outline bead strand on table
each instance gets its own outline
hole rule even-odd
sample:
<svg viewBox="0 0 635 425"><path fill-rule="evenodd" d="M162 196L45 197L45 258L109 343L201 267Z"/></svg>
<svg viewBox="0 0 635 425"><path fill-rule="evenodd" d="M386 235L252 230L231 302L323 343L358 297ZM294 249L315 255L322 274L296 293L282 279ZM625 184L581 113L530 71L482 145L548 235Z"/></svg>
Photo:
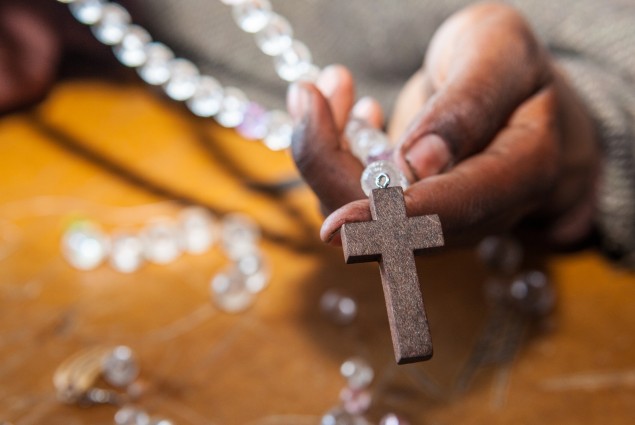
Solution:
<svg viewBox="0 0 635 425"><path fill-rule="evenodd" d="M257 225L244 214L227 214L218 226L213 215L203 208L191 207L183 210L176 220L168 217L154 218L138 232L124 231L115 231L110 237L95 223L84 221L73 223L64 234L62 240L62 251L69 264L78 270L92 270L107 261L111 268L121 273L134 273L146 262L161 265L169 264L185 253L196 255L209 251L218 240L223 251L230 261L229 265L214 276L210 283L210 294L213 302L221 310L231 313L237 313L243 311L252 305L257 294L267 287L270 277L270 269L258 246L260 231Z"/></svg>
<svg viewBox="0 0 635 425"><path fill-rule="evenodd" d="M159 217L152 219L139 231L117 230L108 236L94 221L80 220L72 223L62 237L62 251L69 264L78 270L93 270L106 261L115 270L122 273L132 273L138 270L145 261L162 265L170 263L179 257L182 253L201 254L209 250L218 239L216 219L204 208L193 207L184 209L175 220L169 217Z"/></svg>
<svg viewBox="0 0 635 425"><path fill-rule="evenodd" d="M348 359L341 364L340 369L341 376L346 379L346 386L341 389L340 396L340 405L331 409L323 415L320 421L320 425L370 425L373 423L368 420L366 416L372 404L373 398L370 388L375 374L373 369L368 362L361 358L357 357L353 357ZM384 415L380 420L379 425L409 425L408 421L392 412Z"/></svg>

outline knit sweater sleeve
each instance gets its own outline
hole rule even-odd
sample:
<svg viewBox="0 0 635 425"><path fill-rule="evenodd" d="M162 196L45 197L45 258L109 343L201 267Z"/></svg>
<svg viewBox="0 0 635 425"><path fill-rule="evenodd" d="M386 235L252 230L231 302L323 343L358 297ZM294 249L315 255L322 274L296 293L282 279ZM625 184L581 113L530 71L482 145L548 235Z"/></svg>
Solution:
<svg viewBox="0 0 635 425"><path fill-rule="evenodd" d="M586 104L595 122L602 148L602 161L598 184L596 203L596 221L602 237L602 247L608 255L629 267L635 268L635 87L630 79L615 70L599 66L580 57L562 56L558 60ZM635 50L635 36L630 44Z"/></svg>
<svg viewBox="0 0 635 425"><path fill-rule="evenodd" d="M610 256L635 269L635 4L621 0L615 0L606 2L561 0L557 2L531 2L533 9L529 11L536 20L536 24L551 49L556 59L592 115L602 148L602 160L596 200L596 222L601 234L603 249ZM527 8L528 2L523 2L523 7Z"/></svg>

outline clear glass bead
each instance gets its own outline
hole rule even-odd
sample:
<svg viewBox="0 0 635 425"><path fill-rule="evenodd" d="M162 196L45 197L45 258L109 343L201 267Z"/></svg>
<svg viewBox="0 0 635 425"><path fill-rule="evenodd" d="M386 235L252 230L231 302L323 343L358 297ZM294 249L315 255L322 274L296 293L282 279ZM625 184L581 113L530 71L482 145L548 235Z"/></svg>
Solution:
<svg viewBox="0 0 635 425"><path fill-rule="evenodd" d="M361 416L353 415L338 407L333 409L328 412L321 418L320 425L371 425L366 419Z"/></svg>
<svg viewBox="0 0 635 425"><path fill-rule="evenodd" d="M151 85L161 85L166 83L170 78L170 63L174 58L174 54L171 49L159 42L153 42L145 45L145 50L146 60L142 67L138 67L137 71L142 80Z"/></svg>
<svg viewBox="0 0 635 425"><path fill-rule="evenodd" d="M553 287L545 273L538 271L531 271L520 276L512 282L509 288L509 292L512 302L521 312L541 316L550 313L554 308L556 301L556 294Z"/></svg>
<svg viewBox="0 0 635 425"><path fill-rule="evenodd" d="M351 141L355 139L359 133L361 131L366 129L371 128L370 124L365 120L357 118L351 118L347 123L345 127L344 134L350 148Z"/></svg>
<svg viewBox="0 0 635 425"><path fill-rule="evenodd" d="M146 47L152 40L150 35L144 28L134 25L130 25L120 44L116 45L113 49L114 54L123 65L136 68L144 64L147 58L146 55Z"/></svg>
<svg viewBox="0 0 635 425"><path fill-rule="evenodd" d="M372 400L372 396L369 390L363 389L355 389L348 387L344 387L340 393L340 400L345 411L353 415L358 415L366 413L370 407Z"/></svg>
<svg viewBox="0 0 635 425"><path fill-rule="evenodd" d="M149 415L144 411L136 407L132 406L124 406L117 411L114 418L115 425L150 425L151 421Z"/></svg>
<svg viewBox="0 0 635 425"><path fill-rule="evenodd" d="M215 221L214 217L207 209L199 207L191 207L186 209L180 214L179 221L181 232L183 249L187 252L193 254L200 254L209 250L215 241L216 237L215 226Z"/></svg>
<svg viewBox="0 0 635 425"><path fill-rule="evenodd" d="M262 52L268 55L273 56L279 55L286 49L290 47L293 41L293 31L291 26L287 19L277 14L273 13L270 18L267 24L259 31L255 35L256 42Z"/></svg>
<svg viewBox="0 0 635 425"><path fill-rule="evenodd" d="M489 268L495 272L507 274L513 274L518 272L522 263L524 255L522 245L514 238L502 236L490 236L483 239L477 247L477 253L481 261Z"/></svg>
<svg viewBox="0 0 635 425"><path fill-rule="evenodd" d="M258 140L264 138L267 133L267 111L256 102L249 102L249 103L245 111L243 119L241 123L236 129L241 135L247 139L254 140Z"/></svg>
<svg viewBox="0 0 635 425"><path fill-rule="evenodd" d="M266 119L267 124L266 135L263 141L264 143L270 150L277 151L283 150L289 148L291 144L293 129L293 122L290 116L285 112L278 110L273 110L268 113Z"/></svg>
<svg viewBox="0 0 635 425"><path fill-rule="evenodd" d="M133 382L137 377L139 373L139 367L133 352L128 346L117 346L105 357L102 363L103 376L106 381L113 386L122 388L127 386Z"/></svg>
<svg viewBox="0 0 635 425"><path fill-rule="evenodd" d="M256 250L253 250L249 253L245 254L238 259L236 265L238 269L246 278L246 285L248 290L253 293L259 293L267 287L270 277L270 268L260 252Z"/></svg>
<svg viewBox="0 0 635 425"><path fill-rule="evenodd" d="M178 226L172 220L166 219L160 219L151 223L142 231L140 236L143 244L144 254L145 258L149 261L158 264L166 264L176 259L181 254L180 239L180 234Z"/></svg>
<svg viewBox="0 0 635 425"><path fill-rule="evenodd" d="M334 323L340 325L348 325L352 323L357 316L357 303L350 297L343 295L335 290L327 290L322 296L320 300L320 309L325 316Z"/></svg>
<svg viewBox="0 0 635 425"><path fill-rule="evenodd" d="M372 127L367 121L357 118L352 118L346 125L344 134L350 150L362 163L367 164L381 160L390 160L393 152L392 147L386 135L382 132Z"/></svg>
<svg viewBox="0 0 635 425"><path fill-rule="evenodd" d="M267 24L272 15L271 8L272 10L269 0L245 0L239 3L238 3L233 6L233 17L239 27L244 31L250 33L255 33L263 29Z"/></svg>
<svg viewBox="0 0 635 425"><path fill-rule="evenodd" d="M104 5L104 0L75 0L68 6L75 19L84 24L88 25L92 25L98 22L102 16Z"/></svg>
<svg viewBox="0 0 635 425"><path fill-rule="evenodd" d="M241 124L244 118L244 114L249 102L245 94L239 89L232 87L226 87L224 91L224 98L219 112L215 116L216 121L221 125L227 128L234 128Z"/></svg>
<svg viewBox="0 0 635 425"><path fill-rule="evenodd" d="M246 277L233 265L214 276L210 284L210 288L212 299L216 306L221 310L230 313L236 313L244 311L252 305L255 299L254 294L248 289Z"/></svg>
<svg viewBox="0 0 635 425"><path fill-rule="evenodd" d="M323 313L329 314L333 311L341 297L340 293L334 290L328 290L321 296L320 301L320 308Z"/></svg>
<svg viewBox="0 0 635 425"><path fill-rule="evenodd" d="M299 41L294 40L290 46L274 58L274 65L277 73L280 78L286 81L291 82L297 81L311 70L312 62L311 54L306 45Z"/></svg>
<svg viewBox="0 0 635 425"><path fill-rule="evenodd" d="M101 19L93 26L91 28L94 35L99 41L107 45L115 45L121 42L126 33L131 20L130 15L125 8L116 3L108 3L103 6Z"/></svg>
<svg viewBox="0 0 635 425"><path fill-rule="evenodd" d="M390 143L385 133L373 128L368 127L366 128L362 128L353 134L352 138L348 139L349 145L352 152L362 163L367 164L370 157L377 156L383 152L391 149Z"/></svg>
<svg viewBox="0 0 635 425"><path fill-rule="evenodd" d="M374 378L374 372L371 366L363 359L356 357L355 358L351 358L342 363L340 370L341 375L346 379L349 387L356 390L367 388Z"/></svg>
<svg viewBox="0 0 635 425"><path fill-rule="evenodd" d="M198 68L191 62L185 59L176 58L169 62L170 74L170 78L164 86L164 90L167 95L174 100L179 101L183 101L192 97L196 92L200 77Z"/></svg>
<svg viewBox="0 0 635 425"><path fill-rule="evenodd" d="M387 175L390 179L388 187L393 187L400 186L405 190L408 186L408 182L406 178L396 165L392 161L384 160L379 160L368 165L362 173L361 182L362 189L367 196L369 196L372 190L377 189L377 178L382 174Z"/></svg>
<svg viewBox="0 0 635 425"><path fill-rule="evenodd" d="M256 245L260 238L260 231L256 223L246 215L237 213L233 214L228 214L222 221L221 239L223 248L229 257L233 259L239 259L243 256L252 253L256 247Z"/></svg>
<svg viewBox="0 0 635 425"><path fill-rule="evenodd" d="M88 222L80 222L72 225L64 235L62 241L62 253L69 263L74 267L81 270L91 270L97 267L103 262L107 255L109 250L109 243L108 239L98 226Z"/></svg>
<svg viewBox="0 0 635 425"><path fill-rule="evenodd" d="M220 84L214 77L207 76L200 77L195 91L192 97L187 100L187 106L195 115L203 117L210 117L218 113L222 104L224 95L222 86Z"/></svg>
<svg viewBox="0 0 635 425"><path fill-rule="evenodd" d="M120 234L112 237L111 242L111 247L109 257L109 262L112 268L123 273L131 273L139 269L143 262L143 245L138 237L130 234Z"/></svg>
<svg viewBox="0 0 635 425"><path fill-rule="evenodd" d="M319 76L321 72L321 69L317 66L313 64L311 64L306 70L298 79L298 81L304 81L312 83L316 83Z"/></svg>
<svg viewBox="0 0 635 425"><path fill-rule="evenodd" d="M388 413L381 418L379 425L409 425L409 422L404 419L393 413Z"/></svg>
<svg viewBox="0 0 635 425"><path fill-rule="evenodd" d="M86 402L90 405L91 404L95 404L99 405L116 403L117 397L113 392L106 389L98 388L93 387L89 389L85 393L80 401L81 402ZM4 423L0 423L0 424L5 425Z"/></svg>
<svg viewBox="0 0 635 425"><path fill-rule="evenodd" d="M486 281L483 286L483 292L485 297L485 301L491 306L498 306L507 301L509 296L509 282L506 278L502 278L499 276L490 276Z"/></svg>
<svg viewBox="0 0 635 425"><path fill-rule="evenodd" d="M391 147L385 150L375 150L367 157L366 164L370 164L370 163L382 160L385 161L393 161L394 151Z"/></svg>

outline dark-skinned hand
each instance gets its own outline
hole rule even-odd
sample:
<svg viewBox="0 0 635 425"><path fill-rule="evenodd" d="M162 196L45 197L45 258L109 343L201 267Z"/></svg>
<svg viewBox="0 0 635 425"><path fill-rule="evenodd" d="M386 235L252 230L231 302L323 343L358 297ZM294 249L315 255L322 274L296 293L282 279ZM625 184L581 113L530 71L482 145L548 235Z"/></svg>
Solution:
<svg viewBox="0 0 635 425"><path fill-rule="evenodd" d="M397 146L395 159L413 184L405 193L409 215L439 213L449 245L508 229L527 217L542 221L544 237L559 244L574 242L588 234L592 223L594 180L599 155L591 122L582 105L554 65L553 60L521 16L510 7L499 4L478 4L457 13L440 28L432 41L423 68L406 83L397 103L389 128L389 134ZM361 117L378 127L383 125L382 111L374 100L365 97L353 107L354 91L352 76L342 66L325 69L317 86L305 83L292 87L289 94L289 110L299 123L293 148L298 167L331 215L324 221L322 239L338 241L337 232L343 222L370 220L368 202L360 189L359 180L363 167L347 150L342 135L343 127L351 114ZM75 23L63 7L47 0L35 0L26 4L0 0L0 113L14 110L38 100L56 79L58 62L65 51L100 51L88 31Z"/></svg>
<svg viewBox="0 0 635 425"><path fill-rule="evenodd" d="M488 234L506 231L523 221L540 222L539 234L548 242L561 245L578 242L591 231L593 219L593 198L599 151L593 126L583 106L554 64L554 60L533 33L525 19L511 7L495 3L482 3L464 9L450 18L439 28L430 44L423 67L404 85L387 132L395 145L395 160L412 184L404 193L408 215L439 214L448 246L475 241ZM349 151L342 132L350 116L362 118L377 127L382 125L382 112L377 102L365 97L354 106L354 87L352 75L342 66L332 66L323 71L316 84L298 83L289 89L288 108L296 123L293 145L293 156L302 175L320 199L324 210L330 213L322 227L321 236L324 241L339 244L338 233L342 223L371 220L368 201L359 184L363 166Z"/></svg>
<svg viewBox="0 0 635 425"><path fill-rule="evenodd" d="M67 63L72 67L66 71L73 71L72 66L82 67L87 63L95 65L104 64L99 69L100 75L111 75L110 68L116 63L107 47L100 44L92 35L89 29L75 21L64 4L50 0L32 0L26 1L0 0L0 114L9 113L21 108L29 106L42 99L53 85L59 76L60 66L65 57L74 57L76 63Z"/></svg>

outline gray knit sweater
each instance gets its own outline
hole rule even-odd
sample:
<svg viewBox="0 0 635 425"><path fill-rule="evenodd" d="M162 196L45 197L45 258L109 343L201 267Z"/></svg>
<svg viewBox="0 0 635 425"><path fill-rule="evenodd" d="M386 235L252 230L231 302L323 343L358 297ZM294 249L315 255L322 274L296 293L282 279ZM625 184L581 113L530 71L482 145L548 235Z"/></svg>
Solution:
<svg viewBox="0 0 635 425"><path fill-rule="evenodd" d="M598 225L603 236L605 248L630 265L635 267L635 0L514 0L509 2L522 11L565 70L594 117L602 142L605 160L601 177L597 209ZM461 0L273 0L274 9L292 22L296 37L310 46L316 64L323 66L333 63L340 63L350 68L356 78L359 94L376 96L388 111L405 81L420 67L429 41L437 28L448 16L472 2ZM137 18L149 28L155 37L173 47L178 53L194 60L202 70L215 76L225 85L234 85L243 89L251 98L271 107L283 107L285 86L276 76L270 59L260 53L251 37L237 29L232 19L230 9L217 0L129 0L144 12Z"/></svg>

